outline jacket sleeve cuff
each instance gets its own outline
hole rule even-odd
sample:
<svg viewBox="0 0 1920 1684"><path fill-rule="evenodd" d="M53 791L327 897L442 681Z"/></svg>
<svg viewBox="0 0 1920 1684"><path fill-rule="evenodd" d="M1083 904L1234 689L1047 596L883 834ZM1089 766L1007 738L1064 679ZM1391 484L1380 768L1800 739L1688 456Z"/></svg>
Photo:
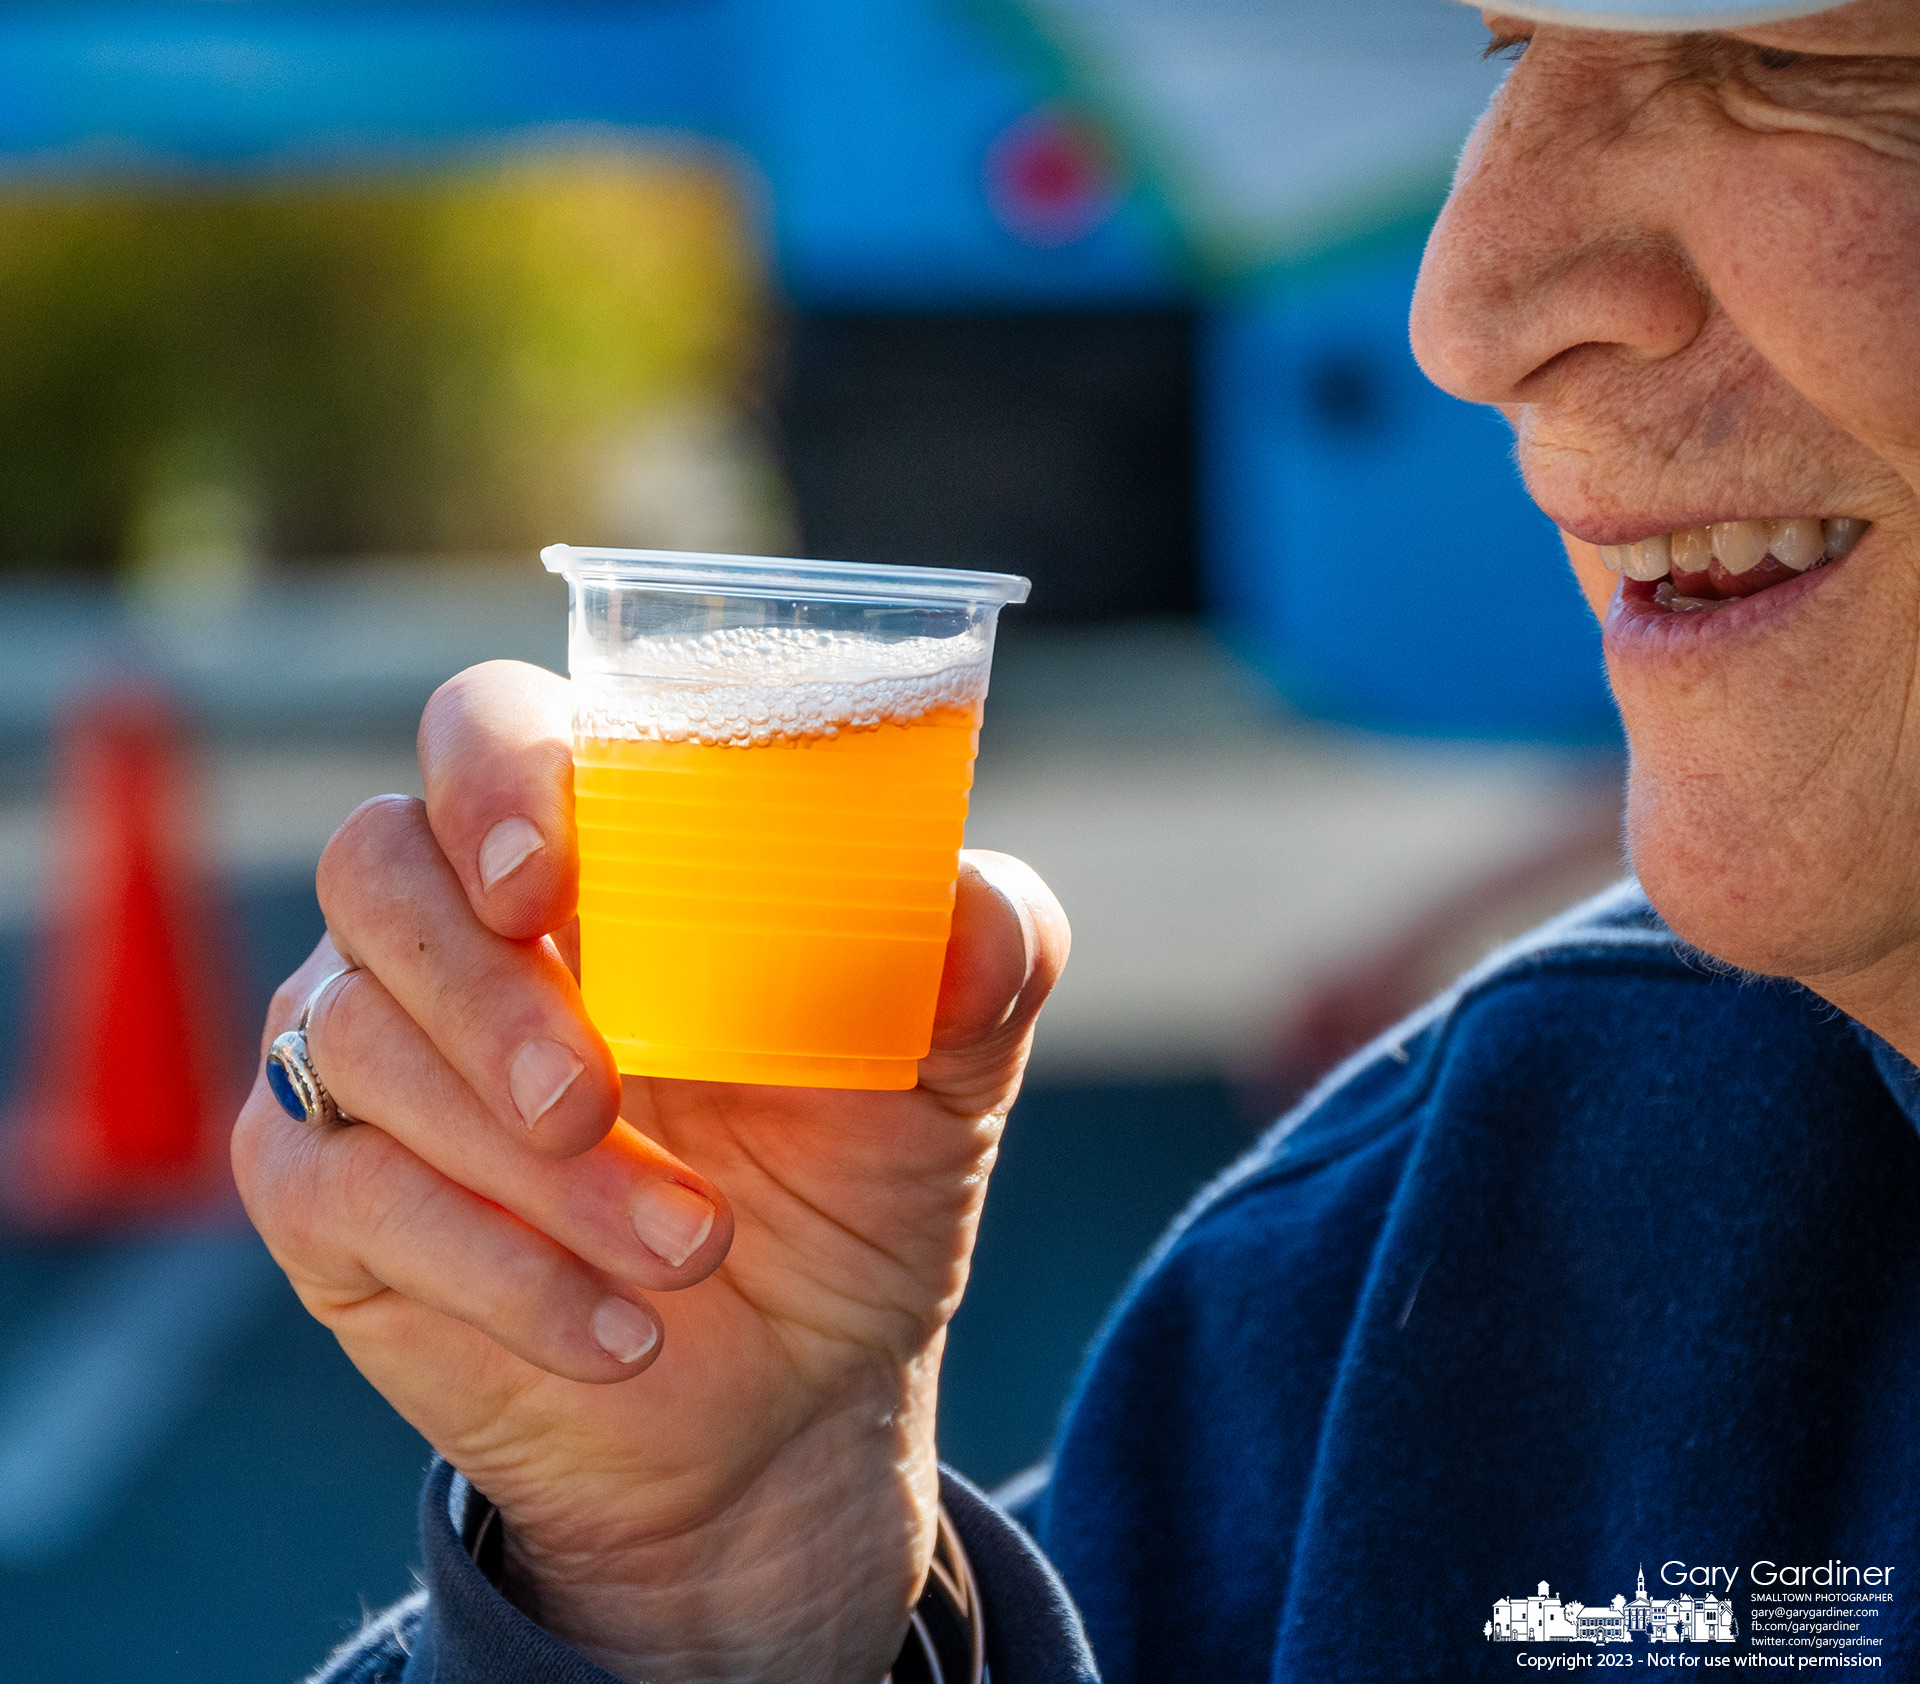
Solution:
<svg viewBox="0 0 1920 1684"><path fill-rule="evenodd" d="M471 1488L446 1462L436 1460L425 1483L420 1514L425 1592L390 1611L328 1665L313 1684L618 1684L617 1680L529 1619L499 1593L470 1555ZM1027 1534L961 1475L942 1469L942 1499L966 1550L982 1598L989 1672L995 1684L1097 1684L1098 1675L1078 1615L1060 1579Z"/></svg>
<svg viewBox="0 0 1920 1684"><path fill-rule="evenodd" d="M951 1469L942 1468L941 1497L964 1544L980 1591L985 1625L988 1671L993 1684L1098 1684L1098 1671L1077 1609L1057 1572L1028 1534L978 1488Z"/></svg>
<svg viewBox="0 0 1920 1684"><path fill-rule="evenodd" d="M420 1521L427 1599L399 1684L620 1684L617 1680L531 1620L501 1595L471 1558L467 1539L471 1486L446 1463L437 1459L429 1472L422 1498Z"/></svg>

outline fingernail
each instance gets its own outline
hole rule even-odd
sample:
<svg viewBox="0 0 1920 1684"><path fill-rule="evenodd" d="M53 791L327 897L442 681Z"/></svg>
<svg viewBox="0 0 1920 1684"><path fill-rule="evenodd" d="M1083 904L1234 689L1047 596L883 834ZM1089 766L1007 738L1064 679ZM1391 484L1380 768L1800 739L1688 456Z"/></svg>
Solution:
<svg viewBox="0 0 1920 1684"><path fill-rule="evenodd" d="M590 1328L594 1340L607 1354L623 1364L631 1364L647 1354L657 1342L658 1330L649 1316L627 1301L609 1297L600 1303L591 1317Z"/></svg>
<svg viewBox="0 0 1920 1684"><path fill-rule="evenodd" d="M712 1231L716 1210L707 1199L674 1182L648 1182L635 1194L631 1217L637 1235L650 1250L677 1269L698 1249Z"/></svg>
<svg viewBox="0 0 1920 1684"><path fill-rule="evenodd" d="M488 832L479 849L479 866L483 889L489 889L512 873L529 857L544 846L544 839L537 827L528 819L515 815L500 821Z"/></svg>
<svg viewBox="0 0 1920 1684"><path fill-rule="evenodd" d="M549 1039L524 1044L513 1059L509 1075L510 1092L524 1123L530 1128L561 1098L584 1068L583 1062L566 1046Z"/></svg>

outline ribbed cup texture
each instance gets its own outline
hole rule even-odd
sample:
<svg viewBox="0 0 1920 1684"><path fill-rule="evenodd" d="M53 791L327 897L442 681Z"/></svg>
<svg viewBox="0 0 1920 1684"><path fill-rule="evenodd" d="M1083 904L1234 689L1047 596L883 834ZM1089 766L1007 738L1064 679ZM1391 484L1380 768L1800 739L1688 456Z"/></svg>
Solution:
<svg viewBox="0 0 1920 1684"><path fill-rule="evenodd" d="M575 745L583 989L587 1006L624 1072L698 1079L854 1088L911 1088L930 1042L980 723L977 705L820 738L747 748L583 737Z"/></svg>

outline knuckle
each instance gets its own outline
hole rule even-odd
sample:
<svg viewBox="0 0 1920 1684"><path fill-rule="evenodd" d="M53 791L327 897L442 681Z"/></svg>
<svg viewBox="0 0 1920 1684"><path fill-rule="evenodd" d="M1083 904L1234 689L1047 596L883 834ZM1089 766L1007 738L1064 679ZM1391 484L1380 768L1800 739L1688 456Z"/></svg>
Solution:
<svg viewBox="0 0 1920 1684"><path fill-rule="evenodd" d="M462 742L475 732L486 734L504 719L524 726L534 708L543 712L557 685L564 695L564 682L542 669L523 662L499 659L473 665L447 679L434 691L423 710L418 738L423 751Z"/></svg>
<svg viewBox="0 0 1920 1684"><path fill-rule="evenodd" d="M417 735L417 744L424 754L446 739L449 733L458 731L468 711L468 702L475 676L485 670L484 666L465 669L444 681L434 690L423 709Z"/></svg>
<svg viewBox="0 0 1920 1684"><path fill-rule="evenodd" d="M316 876L316 889L323 911L347 898L384 885L392 868L418 858L423 842L432 846L425 824L423 804L416 798L394 794L373 797L354 808L323 848Z"/></svg>
<svg viewBox="0 0 1920 1684"><path fill-rule="evenodd" d="M446 1235L459 1220L463 1194L376 1125L361 1123L330 1131L327 1138L322 1196L314 1203L314 1218L337 1246L345 1245L356 1257L396 1257L418 1252L435 1235Z"/></svg>
<svg viewBox="0 0 1920 1684"><path fill-rule="evenodd" d="M275 990L269 1002L266 1019L270 1035L276 1032L275 1025L291 1025L301 1000L297 983L301 973L296 973L281 982Z"/></svg>
<svg viewBox="0 0 1920 1684"><path fill-rule="evenodd" d="M537 782L551 777L560 760L570 758L572 703L567 682L546 670L520 662L497 660L466 669L438 687L424 710L417 739L432 801L479 793L503 782L512 785L530 777Z"/></svg>
<svg viewBox="0 0 1920 1684"><path fill-rule="evenodd" d="M276 1195L260 1200L258 1208L249 1210L265 1244L277 1260L294 1259L312 1267L339 1247L340 1235L323 1217L312 1180L278 1189Z"/></svg>
<svg viewBox="0 0 1920 1684"><path fill-rule="evenodd" d="M377 1238L399 1218L398 1205L404 1201L403 1186L408 1179L398 1174L384 1136L371 1125L361 1124L335 1130L330 1140L317 1208L334 1213L334 1218L350 1232Z"/></svg>
<svg viewBox="0 0 1920 1684"><path fill-rule="evenodd" d="M260 1167L266 1146L265 1135L272 1122L264 1107L278 1108L273 1101L261 1093L262 1082L257 1082L237 1115L229 1142L231 1163L236 1185L250 1212L253 1208L253 1191L260 1186Z"/></svg>
<svg viewBox="0 0 1920 1684"><path fill-rule="evenodd" d="M236 1182L248 1215L270 1255L288 1277L310 1311L325 1320L313 1294L317 1282L358 1295L379 1284L362 1263L362 1236L353 1200L367 1201L377 1189L380 1171L377 1131L365 1125L341 1130L317 1129L287 1118L260 1083L240 1114L231 1143ZM339 1196L343 1183L352 1190L346 1199Z"/></svg>
<svg viewBox="0 0 1920 1684"><path fill-rule="evenodd" d="M488 1267L488 1278L481 1288L489 1317L517 1324L537 1323L543 1319L542 1313L565 1288L570 1265L556 1247L511 1243L497 1247Z"/></svg>
<svg viewBox="0 0 1920 1684"><path fill-rule="evenodd" d="M310 1219L313 1201L310 1149L301 1137L290 1132L300 1126L285 1116L260 1083L238 1117L230 1146L236 1184L250 1219L274 1255L309 1252L315 1239Z"/></svg>
<svg viewBox="0 0 1920 1684"><path fill-rule="evenodd" d="M301 998L298 988L305 967L302 972L297 972L278 986L269 1002L260 1041L259 1054L263 1064L275 1038L295 1024Z"/></svg>
<svg viewBox="0 0 1920 1684"><path fill-rule="evenodd" d="M408 1178L394 1159L390 1141L372 1125L360 1124L312 1132L302 1144L294 1194L282 1201L278 1225L283 1247L292 1254L311 1258L344 1256L355 1261L376 1251L395 1221L395 1207L404 1197Z"/></svg>
<svg viewBox="0 0 1920 1684"><path fill-rule="evenodd" d="M476 691L482 692L501 682L518 669L518 663L505 660L490 660L465 667L442 682L431 695L423 712L423 721L446 722L469 711L471 699Z"/></svg>
<svg viewBox="0 0 1920 1684"><path fill-rule="evenodd" d="M436 992L436 1012L444 1025L443 1044L470 1050L472 1056L505 1056L527 1036L547 1029L548 1017L519 952L494 953L483 950L448 965Z"/></svg>
<svg viewBox="0 0 1920 1684"><path fill-rule="evenodd" d="M300 967L278 984L268 1004L260 1046L260 1055L263 1061L275 1037L295 1024L300 1010L315 982L329 964L337 967L342 962L340 953L329 938L323 937Z"/></svg>

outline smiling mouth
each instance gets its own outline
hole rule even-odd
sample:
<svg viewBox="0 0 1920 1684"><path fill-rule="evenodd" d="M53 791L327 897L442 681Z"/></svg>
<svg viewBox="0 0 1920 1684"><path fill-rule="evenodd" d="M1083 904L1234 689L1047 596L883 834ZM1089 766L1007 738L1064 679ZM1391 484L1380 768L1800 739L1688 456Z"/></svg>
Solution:
<svg viewBox="0 0 1920 1684"><path fill-rule="evenodd" d="M1717 609L1728 601L1750 596L1846 557L1866 533L1868 521L1848 517L1823 519L1738 520L1685 528L1628 545L1599 547L1600 560L1609 570L1644 588L1629 594L1650 599L1674 613L1697 613Z"/></svg>

